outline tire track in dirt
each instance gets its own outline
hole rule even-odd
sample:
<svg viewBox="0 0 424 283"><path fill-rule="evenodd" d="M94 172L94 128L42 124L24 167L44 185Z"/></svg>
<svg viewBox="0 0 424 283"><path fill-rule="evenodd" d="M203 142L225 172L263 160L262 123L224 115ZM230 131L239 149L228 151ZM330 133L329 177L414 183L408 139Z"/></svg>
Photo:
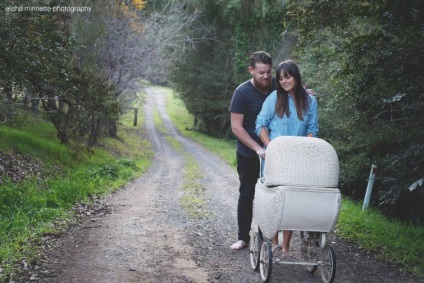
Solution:
<svg viewBox="0 0 424 283"><path fill-rule="evenodd" d="M192 258L193 248L188 244L185 231L187 224L185 214L179 207L178 200L182 193L180 189L182 181L183 158L166 143L154 125L152 112L155 104L149 99L145 107L146 123L146 129L156 152L153 164L148 173L133 182L127 187L112 195L108 200L108 206L112 207L111 213L104 217L95 217L88 219L80 226L68 232L66 236L60 242L58 247L47 254L47 261L38 274L41 282L176 282L207 282L207 272L196 265Z"/></svg>

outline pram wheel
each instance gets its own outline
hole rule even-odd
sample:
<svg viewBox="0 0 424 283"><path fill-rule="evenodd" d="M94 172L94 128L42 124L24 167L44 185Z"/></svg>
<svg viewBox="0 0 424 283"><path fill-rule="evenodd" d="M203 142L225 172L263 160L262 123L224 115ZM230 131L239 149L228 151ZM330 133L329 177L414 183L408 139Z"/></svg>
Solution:
<svg viewBox="0 0 424 283"><path fill-rule="evenodd" d="M270 242L266 241L264 241L261 248L260 253L260 272L261 278L263 282L267 282L270 280L272 271L272 246Z"/></svg>
<svg viewBox="0 0 424 283"><path fill-rule="evenodd" d="M325 245L320 251L320 256L321 262L322 262L320 266L321 278L324 283L330 283L334 281L336 270L336 260L335 253L333 249L333 248L328 245Z"/></svg>
<svg viewBox="0 0 424 283"><path fill-rule="evenodd" d="M257 271L259 267L260 256L260 252L262 243L261 237L260 237L259 233L253 233L255 234L251 235L250 243L249 248L250 246L250 258L251 266L253 269L253 270Z"/></svg>

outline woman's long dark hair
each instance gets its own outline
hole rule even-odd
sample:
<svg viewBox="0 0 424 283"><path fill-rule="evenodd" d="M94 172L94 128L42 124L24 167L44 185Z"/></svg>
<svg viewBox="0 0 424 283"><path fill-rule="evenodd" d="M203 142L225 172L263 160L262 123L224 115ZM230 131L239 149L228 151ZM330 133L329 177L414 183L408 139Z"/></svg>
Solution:
<svg viewBox="0 0 424 283"><path fill-rule="evenodd" d="M300 72L296 64L291 60L281 62L277 67L276 72L277 97L276 110L278 117L282 118L285 113L289 118L289 110L288 93L281 86L279 82L281 75L285 77L288 75L292 76L295 80L296 83L294 89L294 93L295 97L293 97L297 112L299 120L303 121L303 117L302 112L306 112L309 107L309 95L302 85L301 77Z"/></svg>

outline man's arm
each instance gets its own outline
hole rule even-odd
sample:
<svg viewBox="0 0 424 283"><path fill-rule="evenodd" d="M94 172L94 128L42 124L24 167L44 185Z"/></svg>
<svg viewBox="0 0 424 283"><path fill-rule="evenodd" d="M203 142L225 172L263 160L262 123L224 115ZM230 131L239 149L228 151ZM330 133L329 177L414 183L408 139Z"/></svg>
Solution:
<svg viewBox="0 0 424 283"><path fill-rule="evenodd" d="M256 152L259 156L263 157L265 155L265 151L257 142L253 140L243 127L244 115L244 114L235 113L231 112L231 127L232 131L241 142Z"/></svg>

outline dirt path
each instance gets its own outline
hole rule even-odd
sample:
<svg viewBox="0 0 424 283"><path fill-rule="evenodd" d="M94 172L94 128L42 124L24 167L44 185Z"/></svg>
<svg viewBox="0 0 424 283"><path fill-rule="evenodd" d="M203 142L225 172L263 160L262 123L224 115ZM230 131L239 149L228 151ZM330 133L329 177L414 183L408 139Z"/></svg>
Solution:
<svg viewBox="0 0 424 283"><path fill-rule="evenodd" d="M166 112L164 94L150 89L147 103L145 109L147 131L156 151L154 162L148 173L113 195L106 202L109 214L95 214L73 229L56 242L56 246L47 250L44 264L30 273L22 282L129 282L261 282L259 274L251 269L248 248L238 252L230 250L229 246L236 240L236 207L238 192L238 181L236 172L220 159L195 143L179 135L174 128ZM355 247L336 238L332 244L335 249L337 258L337 272L335 282L418 282L399 273L393 268L374 260L372 255L364 252ZM204 175L203 185L208 203L209 217L200 219L189 218L179 204L179 199L183 193L181 188L184 159L182 155L170 147L153 123L153 110L157 107L168 134L183 144L187 152L196 159ZM271 282L321 282L319 271L312 275L305 271L303 266L274 265Z"/></svg>

